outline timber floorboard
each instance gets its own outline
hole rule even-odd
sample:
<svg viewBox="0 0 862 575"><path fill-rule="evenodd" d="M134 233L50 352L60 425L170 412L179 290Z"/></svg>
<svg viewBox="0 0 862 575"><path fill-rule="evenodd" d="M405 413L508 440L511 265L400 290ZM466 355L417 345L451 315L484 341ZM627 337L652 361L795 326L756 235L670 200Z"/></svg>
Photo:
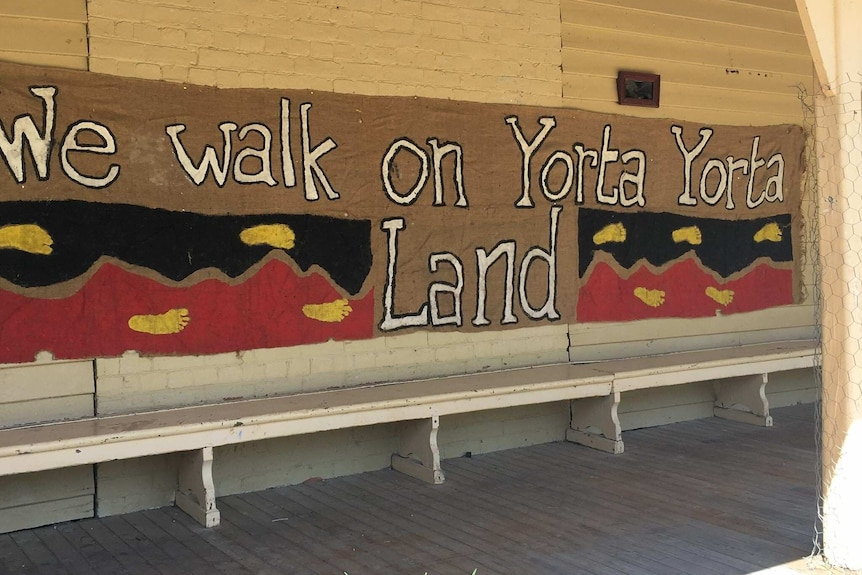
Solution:
<svg viewBox="0 0 862 575"><path fill-rule="evenodd" d="M0 574L257 575L470 575L476 568L476 575L749 575L796 561L793 573L806 573L799 560L810 555L816 518L817 456L815 446L815 408L810 404L772 410L776 425L769 429L713 418L623 432L627 452L616 456L573 444L557 442L443 461L447 481L441 486L429 486L389 469L246 494L217 497L222 524L214 529L204 529L175 507L76 521L0 535Z"/></svg>

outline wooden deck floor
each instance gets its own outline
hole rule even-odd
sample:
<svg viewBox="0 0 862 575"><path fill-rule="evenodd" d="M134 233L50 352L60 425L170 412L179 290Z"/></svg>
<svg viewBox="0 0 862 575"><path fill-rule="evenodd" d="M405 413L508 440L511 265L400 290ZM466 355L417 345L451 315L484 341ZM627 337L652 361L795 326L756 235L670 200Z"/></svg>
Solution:
<svg viewBox="0 0 862 575"><path fill-rule="evenodd" d="M387 470L218 499L223 525L205 530L174 507L99 519L89 519L0 536L0 573L79 574L317 574L468 575L477 568L477 575L626 574L694 575L750 574L806 557L811 552L816 506L815 484L814 409L811 405L774 410L775 428L764 429L712 418L625 433L626 453L617 457L573 444L557 443L444 461L447 483L436 488Z"/></svg>

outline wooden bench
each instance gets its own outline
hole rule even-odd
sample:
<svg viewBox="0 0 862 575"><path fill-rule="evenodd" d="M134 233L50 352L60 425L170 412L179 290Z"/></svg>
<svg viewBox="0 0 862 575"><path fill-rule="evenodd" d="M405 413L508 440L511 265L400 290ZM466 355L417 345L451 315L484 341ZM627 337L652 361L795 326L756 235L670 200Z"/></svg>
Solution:
<svg viewBox="0 0 862 575"><path fill-rule="evenodd" d="M571 426L567 433L567 440L614 453L623 453L624 447L618 415L621 393L636 390L707 381L714 381L715 387L714 416L765 426L773 426L765 390L770 373L817 366L817 343L814 339L760 344L605 361L599 364L601 370L613 374L612 394L605 397L585 398L573 404Z"/></svg>
<svg viewBox="0 0 862 575"><path fill-rule="evenodd" d="M0 430L0 476L10 475L168 453L182 453L175 504L208 528L219 523L212 469L214 447L280 437L382 423L401 422L399 451L390 459L393 468L429 483L442 483L444 479L437 442L440 416L491 409L569 400L572 411L567 440L616 453L624 451L617 411L622 391L716 379L717 383L716 415L771 425L764 389L768 373L815 365L815 343L810 341L729 348L582 364L564 364L333 390L304 394L44 424Z"/></svg>
<svg viewBox="0 0 862 575"><path fill-rule="evenodd" d="M213 447L301 434L382 423L402 422L400 451L391 457L392 468L431 483L443 483L437 439L440 416L467 412L608 395L611 391L612 377L589 365L556 365L353 388L108 417L101 417L0 430L0 475L10 475L152 455L182 452L175 503L207 528L219 524L212 471Z"/></svg>

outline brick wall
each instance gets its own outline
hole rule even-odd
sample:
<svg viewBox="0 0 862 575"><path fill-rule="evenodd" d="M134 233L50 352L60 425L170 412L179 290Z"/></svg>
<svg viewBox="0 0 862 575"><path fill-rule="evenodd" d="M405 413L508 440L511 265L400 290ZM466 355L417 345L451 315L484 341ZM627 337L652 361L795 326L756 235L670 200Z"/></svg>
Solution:
<svg viewBox="0 0 862 575"><path fill-rule="evenodd" d="M120 358L96 359L98 414L103 415L218 401L228 398L249 398L387 381L407 380L568 361L568 325L558 324L543 327L497 332L463 333L419 333L350 342L328 342L322 344L202 356L160 357L140 357L136 352L128 352Z"/></svg>
<svg viewBox="0 0 862 575"><path fill-rule="evenodd" d="M227 0L93 0L89 1L90 70L111 74L228 87L301 88L363 94L412 95L489 102L512 102L558 106L561 100L560 8L557 0L436 0L352 0L348 2L306 0L238 2Z"/></svg>

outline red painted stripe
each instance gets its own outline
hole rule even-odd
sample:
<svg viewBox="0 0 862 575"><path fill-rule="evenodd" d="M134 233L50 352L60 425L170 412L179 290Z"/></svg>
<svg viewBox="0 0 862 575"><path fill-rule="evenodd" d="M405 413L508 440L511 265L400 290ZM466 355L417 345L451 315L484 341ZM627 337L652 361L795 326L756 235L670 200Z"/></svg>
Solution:
<svg viewBox="0 0 862 575"><path fill-rule="evenodd" d="M595 267L580 291L577 308L577 319L581 322L612 321L628 321L641 319L674 317L689 318L754 311L793 303L793 275L791 270L776 269L766 264L760 265L738 279L721 283L699 268L695 260L688 259L671 267L661 274L654 274L644 266L640 266L628 279L621 278L608 264L600 263ZM636 287L665 291L665 300L663 306L649 307L633 294ZM710 286L721 290L728 289L735 292L732 304L722 306L706 295L705 290Z"/></svg>
<svg viewBox="0 0 862 575"><path fill-rule="evenodd" d="M372 338L374 321L374 293L349 302L353 310L341 323L326 323L307 318L301 311L304 304L331 302L341 297L321 274L300 277L284 263L274 260L265 265L258 273L240 285L232 286L218 280L206 280L187 288L169 287L111 265L103 265L79 292L67 298L54 300L22 296L0 291L0 362L31 362L39 351L50 351L56 358L69 359L118 356L128 349L154 355L209 354L250 349L289 346L336 340ZM159 314L173 308L189 309L190 322L182 332L169 335L153 335L136 332L128 327L129 317L139 314Z"/></svg>

